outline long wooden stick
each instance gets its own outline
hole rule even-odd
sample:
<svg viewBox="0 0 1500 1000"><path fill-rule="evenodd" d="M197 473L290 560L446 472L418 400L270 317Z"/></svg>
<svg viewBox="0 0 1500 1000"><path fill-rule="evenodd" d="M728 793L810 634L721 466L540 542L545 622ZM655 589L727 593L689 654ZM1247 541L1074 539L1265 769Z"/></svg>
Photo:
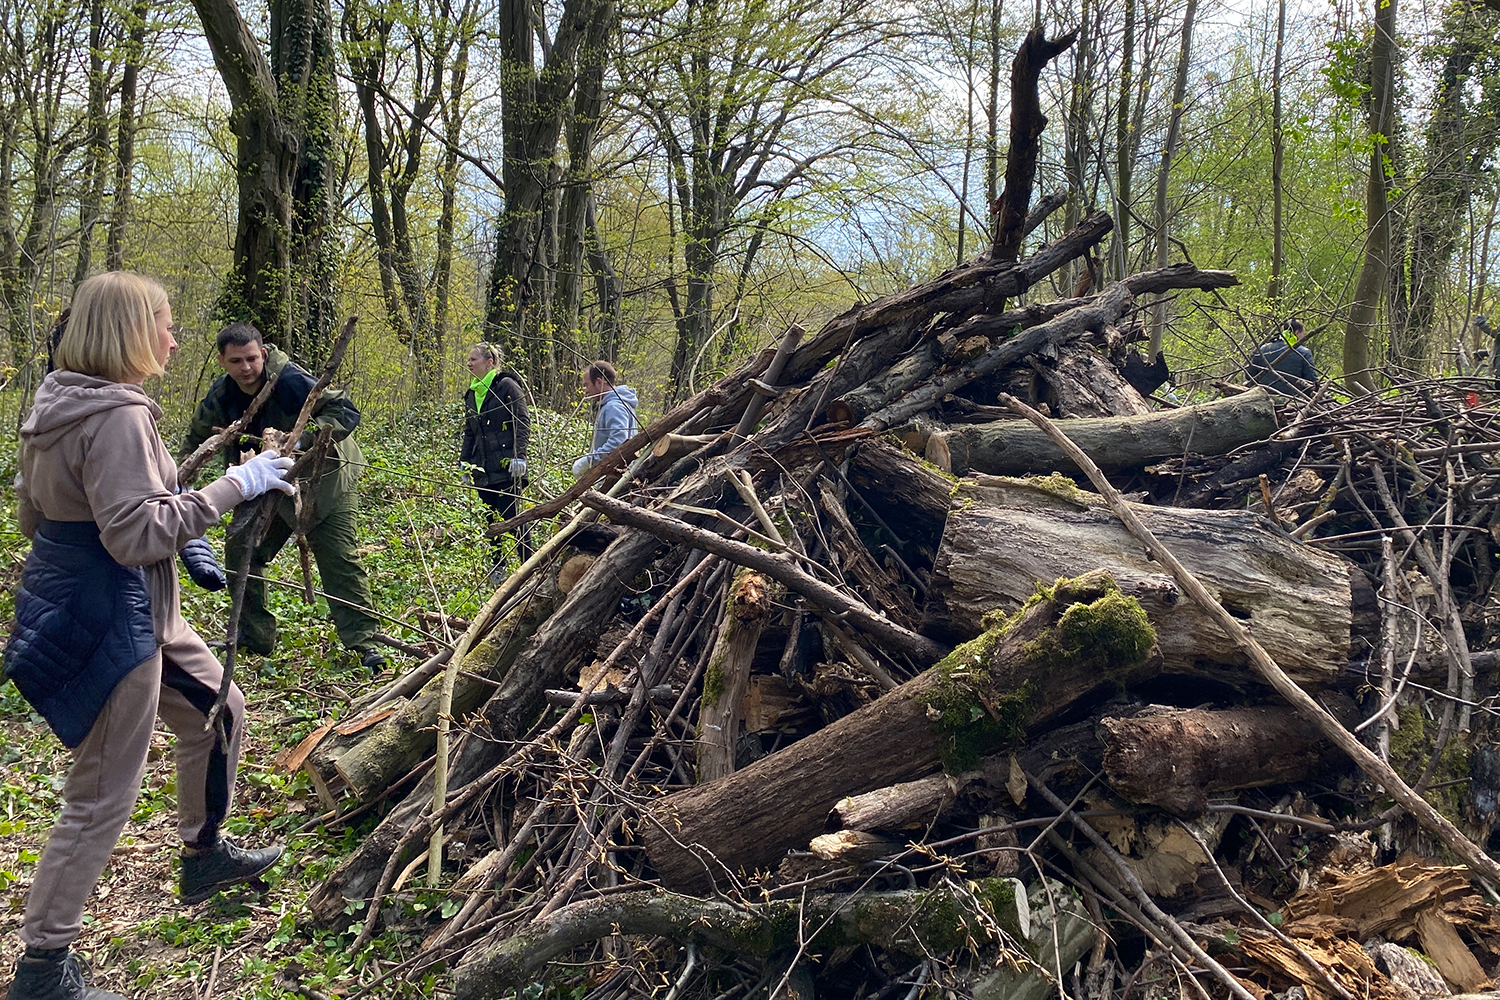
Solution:
<svg viewBox="0 0 1500 1000"><path fill-rule="evenodd" d="M1055 423L1016 398L1002 393L1000 401L1035 424L1087 474L1093 484L1128 530L1146 547L1147 555L1170 572L1184 592L1203 608L1247 656L1261 677L1383 788L1427 830L1438 837L1476 873L1500 885L1500 866L1418 794L1384 761L1364 745L1299 686L1283 670L1249 633L1141 522L1095 464Z"/></svg>
<svg viewBox="0 0 1500 1000"><path fill-rule="evenodd" d="M582 498L582 503L604 513L614 522L635 527L668 540L687 543L738 564L765 573L803 596L812 604L836 619L855 626L892 649L909 654L921 664L931 665L948 653L949 648L911 631L882 616L858 600L809 575L787 557L771 553L680 521L597 493L589 493Z"/></svg>

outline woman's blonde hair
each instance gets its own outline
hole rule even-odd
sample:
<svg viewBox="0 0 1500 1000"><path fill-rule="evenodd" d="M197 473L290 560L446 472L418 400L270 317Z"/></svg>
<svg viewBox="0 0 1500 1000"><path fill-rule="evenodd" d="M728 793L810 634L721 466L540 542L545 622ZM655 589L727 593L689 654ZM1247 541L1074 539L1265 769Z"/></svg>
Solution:
<svg viewBox="0 0 1500 1000"><path fill-rule="evenodd" d="M129 272L108 272L90 277L79 285L72 302L66 328L57 347L55 362L57 368L119 382L136 381L148 376L163 374L164 370L156 355L156 314L168 303L167 293L157 281Z"/></svg>

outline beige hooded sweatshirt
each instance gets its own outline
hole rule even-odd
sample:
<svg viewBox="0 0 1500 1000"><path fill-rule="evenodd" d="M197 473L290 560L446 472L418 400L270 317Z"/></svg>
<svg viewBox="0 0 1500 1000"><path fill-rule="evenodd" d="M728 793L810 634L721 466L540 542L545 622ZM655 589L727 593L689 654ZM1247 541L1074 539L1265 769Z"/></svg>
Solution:
<svg viewBox="0 0 1500 1000"><path fill-rule="evenodd" d="M33 537L40 519L97 523L103 546L120 565L144 567L153 610L153 623L158 643L180 617L179 588L174 556L186 542L202 535L227 510L241 502L242 495L233 480L222 478L201 490L175 494L176 465L156 429L161 410L140 387L66 371L48 373L38 390L30 414L22 426L17 489L19 521L26 537Z"/></svg>

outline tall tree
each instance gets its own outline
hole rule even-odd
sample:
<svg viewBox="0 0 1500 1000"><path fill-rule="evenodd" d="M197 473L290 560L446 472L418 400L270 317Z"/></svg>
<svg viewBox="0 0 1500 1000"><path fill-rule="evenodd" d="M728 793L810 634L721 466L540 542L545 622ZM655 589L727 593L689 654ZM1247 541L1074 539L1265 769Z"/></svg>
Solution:
<svg viewBox="0 0 1500 1000"><path fill-rule="evenodd" d="M272 0L270 4L269 56L263 53L233 0L192 0L231 102L230 124L237 140L238 213L232 271L226 276L218 307L220 319L253 321L269 339L308 363L318 363L330 345L335 318L335 275L338 249L333 227L339 173L336 113L337 91L331 18L327 0Z"/></svg>
<svg viewBox="0 0 1500 1000"><path fill-rule="evenodd" d="M485 329L492 340L504 343L512 356L522 360L535 391L549 395L557 380L557 358L546 327L554 284L552 268L557 258L555 209L562 172L559 162L559 141L578 77L578 56L596 22L613 23L604 16L610 0L565 0L552 37L548 38L541 7L526 0L502 0L497 30L501 62L504 206L497 225L496 246L487 297ZM543 58L539 66L535 48L539 35L544 41Z"/></svg>
<svg viewBox="0 0 1500 1000"><path fill-rule="evenodd" d="M1157 174L1153 216L1156 267L1163 268L1168 264L1171 215L1168 194L1172 162L1177 150L1186 104L1187 79L1192 58L1192 40L1198 0L1187 0L1181 28L1181 44L1172 95L1167 133ZM1148 357L1154 359L1161 350L1166 320L1167 305L1165 299L1154 310Z"/></svg>
<svg viewBox="0 0 1500 1000"><path fill-rule="evenodd" d="M1115 133L1115 229L1112 237L1111 272L1116 279L1123 278L1129 271L1128 257L1133 225L1133 181L1135 154L1139 139L1139 129L1134 117L1133 92L1138 85L1135 70L1137 0L1124 0L1124 9L1121 47L1119 96L1116 108Z"/></svg>
<svg viewBox="0 0 1500 1000"><path fill-rule="evenodd" d="M341 26L364 131L370 216L382 294L389 324L413 359L415 397L428 403L439 395L442 380L443 338L433 321L429 280L409 202L414 185L423 177L431 124L446 91L452 93L452 73L466 74L467 47L475 29L475 2L468 0L458 13L444 0L419 10L404 4L369 3L352 0L345 6ZM450 215L439 224L452 226Z"/></svg>
<svg viewBox="0 0 1500 1000"><path fill-rule="evenodd" d="M117 271L123 267L125 245L131 214L136 133L140 119L137 102L139 77L146 49L148 0L135 0L128 14L125 46L119 88L119 107L116 123L113 202L106 243L106 268Z"/></svg>
<svg viewBox="0 0 1500 1000"><path fill-rule="evenodd" d="M683 258L682 291L675 276L669 281L677 328L670 373L671 393L686 391L717 323L716 285L732 234L747 231L735 270L743 275L764 242L754 237L790 191L808 182L820 161L848 149L854 137L866 135L853 114L841 120L835 109L850 109L857 71L885 36L886 26L871 0L675 0L642 32L641 47L657 54L656 66L625 89L629 100L652 124L666 158Z"/></svg>
<svg viewBox="0 0 1500 1000"><path fill-rule="evenodd" d="M1362 262L1345 329L1343 351L1344 383L1350 393L1373 392L1377 386L1371 366L1371 343L1378 328L1380 309L1388 283L1392 237L1389 207L1389 189L1391 174L1390 139L1394 131L1397 52L1395 42L1397 0L1375 0L1374 22L1370 48L1370 84L1367 99L1369 162L1366 190L1366 237Z"/></svg>
<svg viewBox="0 0 1500 1000"><path fill-rule="evenodd" d="M1424 170L1413 186L1406 215L1409 244L1405 257L1407 270L1405 310L1393 334L1393 361L1404 368L1423 370L1434 360L1436 309L1464 229L1469 225L1471 199L1485 184L1485 172L1500 142L1500 45L1495 38L1500 16L1467 0L1451 0L1445 9L1441 40L1431 51L1439 60L1433 110L1426 125Z"/></svg>
<svg viewBox="0 0 1500 1000"><path fill-rule="evenodd" d="M1284 143L1282 90L1283 86L1283 62L1286 20L1286 0L1278 0L1272 75L1272 211L1273 215L1271 273L1268 285L1267 297L1275 310L1281 294L1281 279L1284 263L1283 173L1284 161Z"/></svg>

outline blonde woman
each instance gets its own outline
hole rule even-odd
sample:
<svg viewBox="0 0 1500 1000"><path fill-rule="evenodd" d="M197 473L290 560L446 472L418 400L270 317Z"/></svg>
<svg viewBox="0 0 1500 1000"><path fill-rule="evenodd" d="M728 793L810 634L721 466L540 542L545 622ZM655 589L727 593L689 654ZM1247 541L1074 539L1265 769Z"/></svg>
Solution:
<svg viewBox="0 0 1500 1000"><path fill-rule="evenodd" d="M160 409L142 390L144 379L162 374L176 346L170 306L161 285L132 273L116 272L90 278L79 286L53 362L21 431L17 499L22 530L34 541L17 595L16 619L5 653L5 671L74 755L61 810L35 872L19 934L26 947L6 1000L120 1000L117 995L87 985L70 945L80 931L84 905L135 805L157 716L177 735L178 830L184 844L180 886L183 903L202 901L221 888L257 877L277 861L282 849L243 850L220 834L232 800L245 707L243 693L231 686L226 715L227 747L204 724L222 680L222 666L181 615L174 555L235 505L270 490L293 491L283 477L292 460L264 451L202 490L177 493L174 461L157 432Z"/></svg>

